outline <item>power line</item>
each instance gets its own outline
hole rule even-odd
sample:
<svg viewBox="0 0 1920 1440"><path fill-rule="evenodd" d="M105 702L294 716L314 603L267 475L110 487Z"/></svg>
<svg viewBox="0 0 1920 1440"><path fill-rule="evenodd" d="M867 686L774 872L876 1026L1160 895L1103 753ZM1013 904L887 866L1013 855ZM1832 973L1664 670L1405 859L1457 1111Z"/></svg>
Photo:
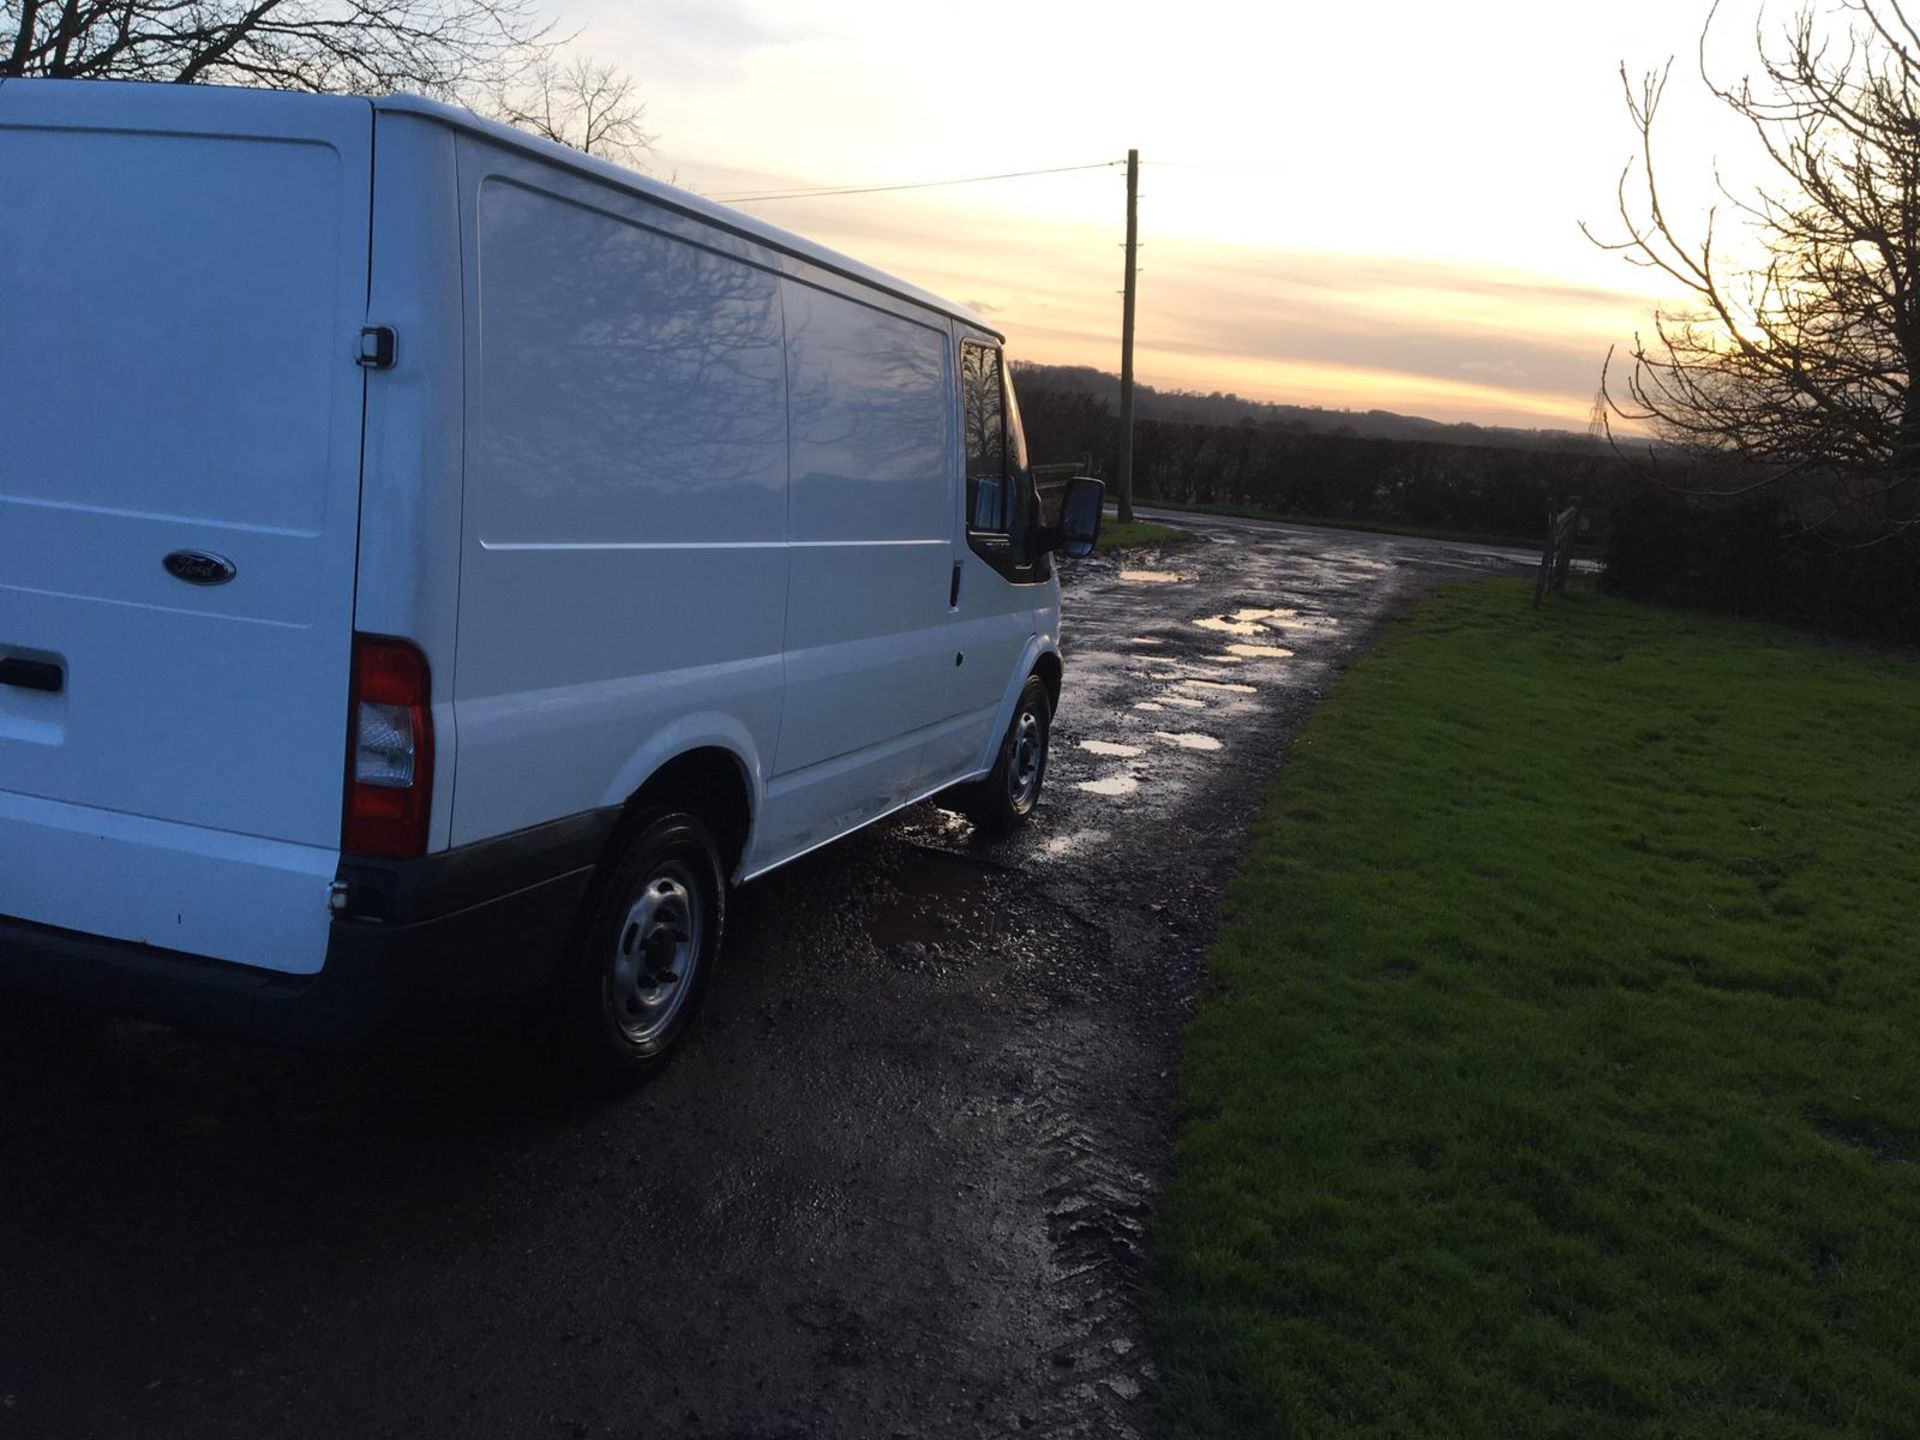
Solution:
<svg viewBox="0 0 1920 1440"><path fill-rule="evenodd" d="M707 197L723 203L736 203L877 193L970 184L1009 179L1120 167L1127 163L1123 159L1100 162L941 180L851 187L826 187L764 192L728 192Z"/></svg>
<svg viewBox="0 0 1920 1440"><path fill-rule="evenodd" d="M1168 160L1141 160L1141 166L1166 169L1245 174L1272 174L1285 172L1289 167L1279 164L1251 164L1240 162L1203 162Z"/></svg>

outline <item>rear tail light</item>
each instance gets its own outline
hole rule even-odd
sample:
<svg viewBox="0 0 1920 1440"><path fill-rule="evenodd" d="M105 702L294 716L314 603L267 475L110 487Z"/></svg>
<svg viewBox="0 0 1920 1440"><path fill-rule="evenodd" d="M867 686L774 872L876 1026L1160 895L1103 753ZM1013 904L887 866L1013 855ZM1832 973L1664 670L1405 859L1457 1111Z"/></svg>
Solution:
<svg viewBox="0 0 1920 1440"><path fill-rule="evenodd" d="M402 640L356 634L353 641L348 768L341 848L349 853L382 858L413 858L425 853L432 782L433 743L430 710L430 678L426 658L415 645Z"/></svg>

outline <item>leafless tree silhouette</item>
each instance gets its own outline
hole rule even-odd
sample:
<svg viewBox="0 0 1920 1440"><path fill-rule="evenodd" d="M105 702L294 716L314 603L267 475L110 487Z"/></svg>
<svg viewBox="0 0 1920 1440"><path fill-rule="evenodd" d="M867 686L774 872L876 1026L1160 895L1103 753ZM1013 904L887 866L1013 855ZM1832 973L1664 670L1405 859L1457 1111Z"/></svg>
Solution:
<svg viewBox="0 0 1920 1440"><path fill-rule="evenodd" d="M639 167L657 137L645 129L645 108L632 77L611 64L579 55L565 60L547 54L528 66L523 74L498 87L490 109L499 119L589 154Z"/></svg>
<svg viewBox="0 0 1920 1440"><path fill-rule="evenodd" d="M612 64L582 55L564 56L538 0L0 0L0 76L229 84L321 92L383 94L405 89L455 101L588 153L637 164L656 138L644 129L645 108L633 79Z"/></svg>
<svg viewBox="0 0 1920 1440"><path fill-rule="evenodd" d="M1689 301L1654 315L1652 333L1635 335L1626 378L1602 372L1610 415L1638 422L1697 455L1730 462L1726 481L1692 481L1727 495L1774 488L1806 527L1855 541L1884 539L1920 524L1920 254L1920 35L1895 0L1842 0L1836 11L1803 8L1775 35L1756 22L1757 69L1735 82L1715 80L1705 58L1718 4L1702 30L1699 73L1713 95L1751 128L1774 178L1747 193L1717 181L1721 200L1698 235L1688 235L1664 203L1655 168L1654 127L1672 65L1634 81L1622 66L1621 80L1640 148L1617 185L1621 235L1587 237L1680 286ZM1759 242L1763 259L1742 264L1715 228L1730 220Z"/></svg>
<svg viewBox="0 0 1920 1440"><path fill-rule="evenodd" d="M0 75L240 84L324 92L384 93L402 88L450 98L509 81L550 52L549 24L535 0L0 0Z"/></svg>

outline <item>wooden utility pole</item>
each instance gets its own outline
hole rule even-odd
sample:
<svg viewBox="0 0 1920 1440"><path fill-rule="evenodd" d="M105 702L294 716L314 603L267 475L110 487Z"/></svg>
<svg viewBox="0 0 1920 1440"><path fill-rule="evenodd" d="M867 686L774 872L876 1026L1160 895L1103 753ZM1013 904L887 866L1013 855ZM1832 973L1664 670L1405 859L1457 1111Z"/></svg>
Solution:
<svg viewBox="0 0 1920 1440"><path fill-rule="evenodd" d="M1133 471L1133 364L1136 287L1138 149L1129 149L1127 156L1126 226L1120 407L1120 436L1118 518L1122 524L1133 521L1132 491Z"/></svg>

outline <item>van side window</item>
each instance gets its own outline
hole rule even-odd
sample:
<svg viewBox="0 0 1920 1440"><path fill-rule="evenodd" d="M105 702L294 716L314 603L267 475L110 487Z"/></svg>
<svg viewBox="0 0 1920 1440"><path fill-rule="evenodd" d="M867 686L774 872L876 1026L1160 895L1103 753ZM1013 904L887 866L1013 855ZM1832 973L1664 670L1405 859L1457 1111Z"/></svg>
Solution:
<svg viewBox="0 0 1920 1440"><path fill-rule="evenodd" d="M1045 555L1033 556L1032 547L1037 500L1026 460L1025 450L999 347L967 340L961 346L961 374L965 409L966 517L969 547L1010 580L1025 584L1047 579L1052 572Z"/></svg>
<svg viewBox="0 0 1920 1440"><path fill-rule="evenodd" d="M999 350L968 342L962 346L962 369L966 409L967 469L966 467L968 529L1001 534L1009 533L1005 411Z"/></svg>

